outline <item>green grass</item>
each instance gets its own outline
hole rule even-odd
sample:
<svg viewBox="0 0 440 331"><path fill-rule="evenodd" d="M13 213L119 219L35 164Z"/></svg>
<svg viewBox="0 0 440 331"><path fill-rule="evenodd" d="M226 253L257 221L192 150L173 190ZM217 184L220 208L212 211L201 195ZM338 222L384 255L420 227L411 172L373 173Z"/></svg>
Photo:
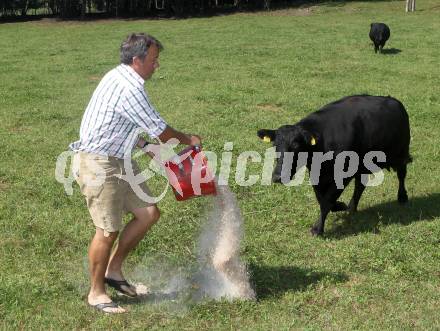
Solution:
<svg viewBox="0 0 440 331"><path fill-rule="evenodd" d="M46 21L0 25L0 82L0 329L148 329L163 328L171 330L225 329L266 330L314 329L439 329L438 308L440 303L439 228L440 209L439 130L439 72L440 8L435 0L419 2L416 13L405 14L403 1L329 3L306 10L291 10L183 20L113 20L82 23ZM56 158L78 135L82 113L101 76L118 63L118 48L122 39L131 31L148 31L164 43L160 69L146 86L157 108L170 124L184 131L198 133L204 138L205 149L221 153L226 140L234 142L234 161L243 150L263 152L268 146L257 140L256 130L294 122L325 104L346 95L364 93L393 96L401 100L409 113L412 132L411 152L415 160L409 167L407 185L410 201L403 209L396 203L397 181L395 173L386 173L384 185L367 189L360 203L360 212L351 218L342 213L329 215L324 239L312 238L308 231L318 214L318 207L310 185L288 188L281 186L237 186L231 174L230 184L237 197L244 216L246 236L243 246L243 257L249 266L258 296L257 302L211 302L183 307L172 303L157 304L146 302L129 305L130 313L122 316L104 316L88 308L85 302L88 283L85 263L87 247L93 230L85 204L76 185L72 196L66 195L54 176ZM127 273L136 274L136 266L155 268L155 261L182 266L191 265L207 199L203 198L177 203L170 192L160 204L162 219L129 258ZM391 37L385 48L402 50L395 54L375 55L368 38L369 22L384 21L391 27ZM262 164L250 164L248 174L261 173ZM164 181L152 180L150 186L158 191ZM342 198L347 201L352 190L348 188Z"/></svg>

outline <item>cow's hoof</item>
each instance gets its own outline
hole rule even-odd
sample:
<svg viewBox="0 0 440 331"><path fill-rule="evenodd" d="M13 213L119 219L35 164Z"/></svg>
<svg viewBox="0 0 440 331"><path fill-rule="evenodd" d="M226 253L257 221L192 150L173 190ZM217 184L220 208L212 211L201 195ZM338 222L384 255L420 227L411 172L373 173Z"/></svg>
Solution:
<svg viewBox="0 0 440 331"><path fill-rule="evenodd" d="M399 194L398 197L398 201L400 204L404 204L408 202L408 195L405 193L401 193L403 194Z"/></svg>
<svg viewBox="0 0 440 331"><path fill-rule="evenodd" d="M310 231L313 237L314 236L321 236L323 235L323 231L318 229L318 228L314 226L315 227L312 227Z"/></svg>
<svg viewBox="0 0 440 331"><path fill-rule="evenodd" d="M345 211L349 208L348 207L345 203L338 201L333 205L333 206L331 210L332 212Z"/></svg>

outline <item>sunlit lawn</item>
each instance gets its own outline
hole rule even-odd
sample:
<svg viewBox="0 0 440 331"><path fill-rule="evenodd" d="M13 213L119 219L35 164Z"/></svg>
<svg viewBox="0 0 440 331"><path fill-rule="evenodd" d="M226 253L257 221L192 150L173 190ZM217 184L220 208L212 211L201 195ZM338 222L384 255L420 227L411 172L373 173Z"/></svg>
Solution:
<svg viewBox="0 0 440 331"><path fill-rule="evenodd" d="M439 75L440 8L435 0L419 1L416 13L405 14L403 1L351 2L280 11L183 20L112 20L81 23L44 21L0 25L0 216L0 324L2 328L35 329L138 329L163 328L171 330L214 329L284 330L291 329L437 329L440 299L439 264L440 216ZM233 166L229 182L238 199L244 219L246 233L242 255L249 267L258 298L256 302L206 302L202 304L187 304L183 302L120 302L131 311L123 316L105 316L87 307L85 298L88 286L86 260L87 247L93 230L85 204L76 185L72 196L67 195L54 176L56 158L77 138L82 114L94 89L105 72L118 64L118 48L122 39L132 31L146 31L160 39L165 47L160 59L161 67L146 87L156 107L170 124L184 131L198 133L204 138L205 149L216 152L220 160L225 142L233 142L233 165L241 151L254 150L263 155L268 146L257 139L256 130L294 122L325 104L347 95L362 93L393 96L401 100L409 113L412 132L411 151L415 161L409 166L407 185L410 201L405 208L396 204L397 179L394 173L386 173L384 185L366 190L355 217L339 213L329 216L324 239L311 237L308 230L318 215L318 207L311 186L290 187L258 185L243 187L236 184ZM178 203L170 193L159 203L163 217L129 259L127 274L142 281L142 270L191 265L194 261L196 243L208 197ZM391 37L385 48L391 51L383 55L375 54L368 38L369 24L374 21L384 21L391 27ZM262 163L249 163L247 174L261 174ZM158 192L164 183L163 179L154 179L148 184ZM349 187L342 198L348 202L351 191Z"/></svg>

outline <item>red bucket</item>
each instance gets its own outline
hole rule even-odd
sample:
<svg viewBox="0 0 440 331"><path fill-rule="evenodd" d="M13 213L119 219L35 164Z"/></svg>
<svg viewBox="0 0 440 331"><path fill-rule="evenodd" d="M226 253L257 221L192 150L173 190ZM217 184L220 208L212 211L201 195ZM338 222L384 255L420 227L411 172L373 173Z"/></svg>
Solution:
<svg viewBox="0 0 440 331"><path fill-rule="evenodd" d="M165 162L166 173L175 195L176 199L180 201L199 196L214 194L216 194L216 190L214 178L207 165L207 158L202 152L200 146L189 146L183 150L175 157Z"/></svg>

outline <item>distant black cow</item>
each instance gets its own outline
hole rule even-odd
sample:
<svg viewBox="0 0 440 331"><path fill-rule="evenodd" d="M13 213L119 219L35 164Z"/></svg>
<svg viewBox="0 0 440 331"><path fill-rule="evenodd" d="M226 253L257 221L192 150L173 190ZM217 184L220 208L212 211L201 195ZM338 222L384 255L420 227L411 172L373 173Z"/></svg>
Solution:
<svg viewBox="0 0 440 331"><path fill-rule="evenodd" d="M380 54L382 51L382 49L389 38L390 36L390 30L388 26L386 24L382 23L371 23L370 28L369 36L372 41L373 40L375 53L379 50Z"/></svg>
<svg viewBox="0 0 440 331"><path fill-rule="evenodd" d="M349 209L350 213L357 210L358 203L368 181L368 175L381 169L392 169L396 171L399 182L398 201L403 204L409 199L404 185L408 164L412 160L409 153L410 133L409 120L405 109L401 102L391 97L359 95L346 97L325 106L293 125L285 125L276 130L260 129L257 135L262 139L271 141L279 155L272 177L272 182L287 183L293 179L296 172L301 165L300 155L306 155L307 159L303 164L308 168L315 194L320 206L320 216L310 231L315 235L321 235L324 231L324 225L326 217L330 211L339 211ZM338 199L345 188L354 177L355 185L354 193L348 207ZM349 163L356 158L348 158L348 151L356 152L359 162L359 167L351 168ZM324 153L325 157L323 163L317 162Z"/></svg>

